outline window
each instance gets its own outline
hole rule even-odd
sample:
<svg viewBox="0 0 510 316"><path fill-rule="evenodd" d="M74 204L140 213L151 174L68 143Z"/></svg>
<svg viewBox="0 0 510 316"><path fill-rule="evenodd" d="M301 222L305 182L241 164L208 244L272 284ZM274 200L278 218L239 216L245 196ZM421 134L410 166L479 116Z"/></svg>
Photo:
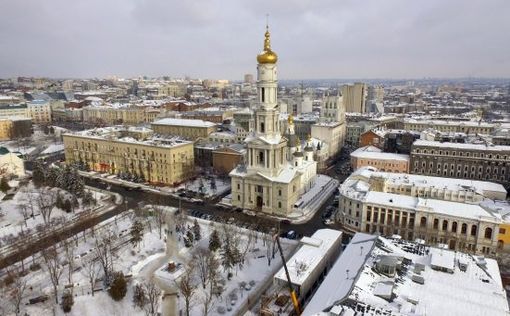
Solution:
<svg viewBox="0 0 510 316"><path fill-rule="evenodd" d="M265 125L263 121L262 123L261 121L260 126L261 133L265 133Z"/></svg>
<svg viewBox="0 0 510 316"><path fill-rule="evenodd" d="M237 185L237 189L240 190L240 184L238 183Z"/></svg>
<svg viewBox="0 0 510 316"><path fill-rule="evenodd" d="M278 208L281 208L281 204L282 206L281 202L278 202Z"/></svg>
<svg viewBox="0 0 510 316"><path fill-rule="evenodd" d="M448 222L447 220L443 220L442 229L444 231L446 231L448 226Z"/></svg>
<svg viewBox="0 0 510 316"><path fill-rule="evenodd" d="M461 227L461 234L466 234L467 232L467 224L463 223Z"/></svg>
<svg viewBox="0 0 510 316"><path fill-rule="evenodd" d="M457 231L457 222L452 222L452 232L456 233Z"/></svg>
<svg viewBox="0 0 510 316"><path fill-rule="evenodd" d="M439 221L438 219L434 219L433 227L434 229L438 229Z"/></svg>
<svg viewBox="0 0 510 316"><path fill-rule="evenodd" d="M420 227L426 227L427 220L426 217L422 216L424 217L421 217L420 222Z"/></svg>
<svg viewBox="0 0 510 316"><path fill-rule="evenodd" d="M506 233L506 229L502 228L499 228L499 234L505 234Z"/></svg>
<svg viewBox="0 0 510 316"><path fill-rule="evenodd" d="M278 195L281 196L282 195L282 191L280 188L278 191Z"/></svg>
<svg viewBox="0 0 510 316"><path fill-rule="evenodd" d="M492 239L492 230L493 232L492 228L488 227L485 230L484 237L487 239Z"/></svg>
<svg viewBox="0 0 510 316"><path fill-rule="evenodd" d="M240 195L237 196L239 202L240 201L241 201Z"/></svg>
<svg viewBox="0 0 510 316"><path fill-rule="evenodd" d="M471 228L471 236L476 236L477 232L477 227L476 225L472 225Z"/></svg>

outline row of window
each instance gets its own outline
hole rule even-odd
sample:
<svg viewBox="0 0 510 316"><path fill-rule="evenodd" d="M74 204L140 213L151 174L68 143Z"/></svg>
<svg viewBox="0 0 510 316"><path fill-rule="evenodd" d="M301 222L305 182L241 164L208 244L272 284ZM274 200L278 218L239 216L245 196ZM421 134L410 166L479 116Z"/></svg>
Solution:
<svg viewBox="0 0 510 316"><path fill-rule="evenodd" d="M415 148L414 153L420 154L418 153L437 155L441 155L465 157L484 158L493 159L491 158L499 159L503 159L505 160L509 157L506 155L504 155L488 153L488 154L481 152L480 153L476 152L470 153L472 152L455 151L428 149L416 149Z"/></svg>

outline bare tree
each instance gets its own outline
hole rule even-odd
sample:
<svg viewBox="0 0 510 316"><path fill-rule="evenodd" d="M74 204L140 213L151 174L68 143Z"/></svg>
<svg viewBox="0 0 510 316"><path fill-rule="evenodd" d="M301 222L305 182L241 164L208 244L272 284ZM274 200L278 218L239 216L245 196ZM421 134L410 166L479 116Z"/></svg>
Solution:
<svg viewBox="0 0 510 316"><path fill-rule="evenodd" d="M254 235L256 232L252 230L249 230L247 236L247 238L243 247L241 248L240 253L240 261L239 265L241 269L244 265L246 261L246 257L248 253L252 247L254 243Z"/></svg>
<svg viewBox="0 0 510 316"><path fill-rule="evenodd" d="M58 289L59 281L63 273L63 268L60 264L58 258L58 254L55 244L53 246L42 251L42 255L44 264L48 273L53 287L55 297L55 301L58 305Z"/></svg>
<svg viewBox="0 0 510 316"><path fill-rule="evenodd" d="M217 279L219 272L220 263L216 256L214 252L209 251L209 255L207 256L207 260L208 274L207 272L209 287L209 291L206 291L204 296L202 300L202 312L204 316L208 315L210 311L212 304L214 300L215 289L217 285Z"/></svg>
<svg viewBox="0 0 510 316"><path fill-rule="evenodd" d="M159 237L161 240L162 236L162 231L163 227L165 224L165 216L166 212L165 212L163 207L158 205L159 206L155 205L153 207L154 215L154 219L158 228L159 233Z"/></svg>
<svg viewBox="0 0 510 316"><path fill-rule="evenodd" d="M82 273L87 279L89 283L91 288L91 293L93 297L94 295L94 291L96 279L100 271L100 264L93 258L89 258L89 259L82 262Z"/></svg>
<svg viewBox="0 0 510 316"><path fill-rule="evenodd" d="M39 193L37 199L37 204L39 208L45 224L48 224L50 220L52 212L55 206L57 198L57 194L54 190L47 188L42 188Z"/></svg>
<svg viewBox="0 0 510 316"><path fill-rule="evenodd" d="M19 213L23 216L24 220L25 226L28 227L27 222L27 220L30 215L29 208L28 210L28 205L21 201L20 201L18 205L17 206Z"/></svg>
<svg viewBox="0 0 510 316"><path fill-rule="evenodd" d="M95 243L94 252L102 267L104 275L104 279L109 282L111 271L113 271L113 257L115 250L113 245L116 239L116 235L109 228L101 234L96 234L95 239Z"/></svg>
<svg viewBox="0 0 510 316"><path fill-rule="evenodd" d="M198 273L198 275L202 284L203 289L205 289L208 281L209 279L209 270L210 270L208 266L210 259L208 258L212 255L211 250L202 248L197 248L193 256L193 260L196 265Z"/></svg>
<svg viewBox="0 0 510 316"><path fill-rule="evenodd" d="M27 280L24 278L20 276L15 278L14 282L11 286L10 295L10 301L16 315L20 315L21 313L20 306L21 308L21 302L25 292L26 292L27 286Z"/></svg>
<svg viewBox="0 0 510 316"><path fill-rule="evenodd" d="M74 258L74 254L75 248L71 239L65 239L62 243L62 245L64 249L64 253L66 260L68 264L68 284L72 284L72 275L75 265Z"/></svg>
<svg viewBox="0 0 510 316"><path fill-rule="evenodd" d="M272 248L273 244L272 241L272 237L270 233L267 233L266 235L265 233L263 238L266 249L266 256L268 264L269 267L271 265L272 257Z"/></svg>
<svg viewBox="0 0 510 316"><path fill-rule="evenodd" d="M143 284L145 295L145 300L144 311L147 316L154 316L158 314L158 310L160 303L161 291L157 285L153 281L148 281Z"/></svg>
<svg viewBox="0 0 510 316"><path fill-rule="evenodd" d="M178 288L185 301L185 306L186 316L190 316L190 310L191 304L195 296L198 285L193 280L194 275L195 271L195 266L190 263L181 277L178 283Z"/></svg>

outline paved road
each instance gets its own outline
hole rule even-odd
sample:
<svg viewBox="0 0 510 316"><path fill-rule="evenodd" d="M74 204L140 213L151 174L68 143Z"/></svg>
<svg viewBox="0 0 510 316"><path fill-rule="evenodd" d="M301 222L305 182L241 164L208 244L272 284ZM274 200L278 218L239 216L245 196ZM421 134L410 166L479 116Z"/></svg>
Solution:
<svg viewBox="0 0 510 316"><path fill-rule="evenodd" d="M308 236L312 235L316 230L327 227L322 220L321 215L329 205L333 204L333 197L330 197L308 222L300 224L285 224L276 219L263 216L251 216L243 213L237 212L227 209L222 209L210 204L205 203L201 205L185 201L179 203L179 199L169 196L160 195L156 193L141 191L142 190L132 191L126 190L124 186L113 184L106 184L96 179L86 179L86 184L103 189L110 185L110 191L121 194L127 202L127 208L136 208L140 202L148 204L158 198L165 204L170 206L179 207L179 204L184 211L198 210L202 213L222 218L226 220L233 216L239 222L244 223L253 224L261 228L266 228L279 227L281 231L287 231L294 230L298 235Z"/></svg>

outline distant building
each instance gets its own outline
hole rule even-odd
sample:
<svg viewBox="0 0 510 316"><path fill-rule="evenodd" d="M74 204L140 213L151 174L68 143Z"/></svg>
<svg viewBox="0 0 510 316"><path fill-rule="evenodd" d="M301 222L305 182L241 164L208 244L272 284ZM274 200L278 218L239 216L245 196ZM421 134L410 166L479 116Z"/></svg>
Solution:
<svg viewBox="0 0 510 316"><path fill-rule="evenodd" d="M368 146L373 146L377 147L381 149L384 149L384 144L386 132L386 130L376 129L372 129L361 134L359 139L360 139L359 147L363 147Z"/></svg>
<svg viewBox="0 0 510 316"><path fill-rule="evenodd" d="M495 125L491 123L484 122L464 121L454 121L432 120L427 120L405 119L404 122L404 129L406 130L420 132L430 128L441 132L450 133L480 134L489 134L493 133L495 129Z"/></svg>
<svg viewBox="0 0 510 316"><path fill-rule="evenodd" d="M494 181L508 185L510 178L510 146L499 146L479 144L446 143L418 140L413 144L410 156L411 158L410 173L435 176L452 177L464 179L483 180L489 180Z"/></svg>
<svg viewBox="0 0 510 316"><path fill-rule="evenodd" d="M66 164L81 163L90 170L120 175L128 175L155 184L176 185L189 179L193 174L194 164L193 143L176 138L155 137L150 129L144 128L116 126L112 127L95 129L63 135Z"/></svg>
<svg viewBox="0 0 510 316"><path fill-rule="evenodd" d="M341 90L342 92L343 101L345 108L345 112L354 112L363 113L367 112L366 105L367 91L367 87L365 83L357 82L353 84L343 85Z"/></svg>
<svg viewBox="0 0 510 316"><path fill-rule="evenodd" d="M7 118L0 118L0 140L9 140L28 137L31 137L33 131L32 126L32 121L30 118L22 117L9 117Z"/></svg>
<svg viewBox="0 0 510 316"><path fill-rule="evenodd" d="M360 144L360 139L362 134L370 130L375 127L376 124L372 122L368 121L358 121L354 122L348 122L346 128L346 136L345 143L349 145L354 147L358 147Z"/></svg>
<svg viewBox="0 0 510 316"><path fill-rule="evenodd" d="M31 117L26 104L2 104L4 105L0 105L0 118L17 117L24 117L29 118Z"/></svg>
<svg viewBox="0 0 510 316"><path fill-rule="evenodd" d="M244 83L248 83L252 84L254 83L254 79L253 74L245 74L244 77Z"/></svg>
<svg viewBox="0 0 510 316"><path fill-rule="evenodd" d="M186 119L165 118L153 122L151 125L155 133L163 135L171 135L180 136L192 140L202 139L206 139L211 133L216 131L217 125L214 123L202 120Z"/></svg>
<svg viewBox="0 0 510 316"><path fill-rule="evenodd" d="M47 124L51 123L52 119L51 114L51 105L49 101L45 100L34 100L27 103L28 112L34 124Z"/></svg>
<svg viewBox="0 0 510 316"><path fill-rule="evenodd" d="M409 155L383 152L380 148L372 146L364 146L366 147L361 147L352 152L350 156L351 160L351 166L353 170L356 170L363 167L369 166L377 168L383 171L403 173L409 173L409 162L410 160Z"/></svg>

